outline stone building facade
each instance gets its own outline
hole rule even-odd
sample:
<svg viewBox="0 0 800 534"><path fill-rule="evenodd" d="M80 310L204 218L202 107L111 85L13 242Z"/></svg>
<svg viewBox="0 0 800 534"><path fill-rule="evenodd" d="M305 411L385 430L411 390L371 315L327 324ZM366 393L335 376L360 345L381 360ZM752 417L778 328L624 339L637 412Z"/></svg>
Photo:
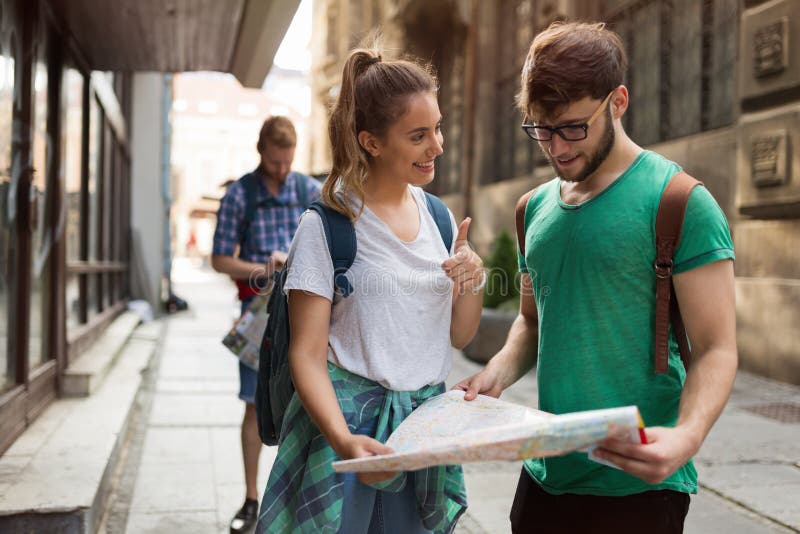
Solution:
<svg viewBox="0 0 800 534"><path fill-rule="evenodd" d="M518 196L554 175L541 153L519 128L522 119L514 106L522 63L533 36L554 20L605 20L626 42L631 62L627 79L632 104L623 121L633 140L674 160L705 183L727 215L735 242L738 333L741 367L780 380L800 384L800 93L800 2L793 0L341 0L315 0L312 51L312 142L309 165L313 172L324 173L330 165L327 135L327 109L338 88L338 77L347 51L374 27L381 27L386 47L431 61L440 75L445 153L437 164L437 178L431 189L446 200L457 216L472 215L471 238L480 252L486 253L499 229L513 230L513 207Z"/></svg>

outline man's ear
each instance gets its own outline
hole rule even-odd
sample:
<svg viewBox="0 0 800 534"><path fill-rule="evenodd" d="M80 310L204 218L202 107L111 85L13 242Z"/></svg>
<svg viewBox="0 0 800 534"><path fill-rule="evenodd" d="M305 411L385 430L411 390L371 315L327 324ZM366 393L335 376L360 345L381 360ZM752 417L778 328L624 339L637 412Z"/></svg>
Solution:
<svg viewBox="0 0 800 534"><path fill-rule="evenodd" d="M623 85L620 85L611 99L610 105L611 105L612 116L616 119L618 119L622 117L626 111L629 105L629 95L627 87Z"/></svg>
<svg viewBox="0 0 800 534"><path fill-rule="evenodd" d="M380 154L380 145L377 138L369 132L365 131L360 131L357 136L359 143L363 149L367 151L372 157L378 157Z"/></svg>

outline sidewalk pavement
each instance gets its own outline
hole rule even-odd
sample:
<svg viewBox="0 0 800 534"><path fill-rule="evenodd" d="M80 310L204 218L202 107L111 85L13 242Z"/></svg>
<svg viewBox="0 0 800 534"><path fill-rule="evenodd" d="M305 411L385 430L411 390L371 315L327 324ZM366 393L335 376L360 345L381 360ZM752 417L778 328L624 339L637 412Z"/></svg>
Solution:
<svg viewBox="0 0 800 534"><path fill-rule="evenodd" d="M237 361L219 342L236 314L233 285L226 277L193 267L188 261L176 261L173 271L175 292L189 302L190 310L169 317L148 388L149 402L127 455L128 459L101 532L156 533L227 533L229 521L244 499L244 491L239 430L244 405L238 400ZM693 499L686 525L687 534L800 532L800 388L739 372L731 400L696 459L702 490ZM455 532L466 534L509 532L508 515L520 469L520 462L491 462L465 465L470 506ZM502 394L505 400L535 407L536 383L532 373ZM481 368L456 352L448 386ZM263 448L258 487L263 488L277 448Z"/></svg>

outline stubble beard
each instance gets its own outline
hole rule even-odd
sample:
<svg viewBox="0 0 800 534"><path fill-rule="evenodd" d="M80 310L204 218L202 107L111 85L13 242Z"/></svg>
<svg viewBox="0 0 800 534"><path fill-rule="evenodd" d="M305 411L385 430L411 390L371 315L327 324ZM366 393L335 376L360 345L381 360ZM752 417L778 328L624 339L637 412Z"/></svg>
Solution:
<svg viewBox="0 0 800 534"><path fill-rule="evenodd" d="M606 160L614 146L615 140L615 134L611 117L610 110L607 109L606 118L606 126L601 140L600 147L592 156L589 160L584 170L580 172L577 176L570 178L559 176L564 182L583 182L593 174L602 164ZM551 166L558 175L559 169L557 163L553 157L545 151L547 157Z"/></svg>

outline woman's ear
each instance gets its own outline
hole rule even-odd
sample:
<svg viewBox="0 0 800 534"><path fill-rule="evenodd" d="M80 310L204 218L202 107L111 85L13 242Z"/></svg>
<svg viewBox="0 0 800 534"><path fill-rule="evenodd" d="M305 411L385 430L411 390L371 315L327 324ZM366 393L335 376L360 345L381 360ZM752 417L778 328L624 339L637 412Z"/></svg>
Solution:
<svg viewBox="0 0 800 534"><path fill-rule="evenodd" d="M378 157L380 154L380 146L376 137L369 132L365 131L360 131L357 136L359 143L363 149L367 151L372 157Z"/></svg>

